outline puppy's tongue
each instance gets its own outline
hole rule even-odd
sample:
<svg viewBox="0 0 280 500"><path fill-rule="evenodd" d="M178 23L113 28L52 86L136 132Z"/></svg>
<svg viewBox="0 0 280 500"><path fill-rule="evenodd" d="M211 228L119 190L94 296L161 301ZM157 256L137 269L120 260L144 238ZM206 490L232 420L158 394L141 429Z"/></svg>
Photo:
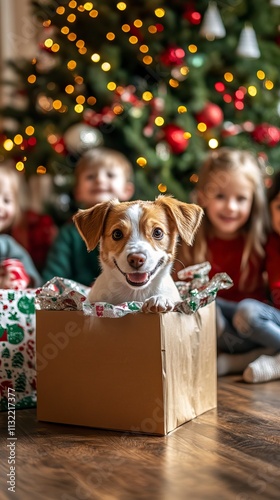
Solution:
<svg viewBox="0 0 280 500"><path fill-rule="evenodd" d="M144 283L148 278L148 273L130 273L126 275L128 276L129 281L136 283Z"/></svg>

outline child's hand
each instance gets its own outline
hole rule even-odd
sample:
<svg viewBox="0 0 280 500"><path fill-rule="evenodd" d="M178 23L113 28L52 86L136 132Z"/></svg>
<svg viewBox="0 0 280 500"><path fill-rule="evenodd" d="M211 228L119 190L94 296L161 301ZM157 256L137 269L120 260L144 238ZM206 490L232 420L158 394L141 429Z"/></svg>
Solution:
<svg viewBox="0 0 280 500"><path fill-rule="evenodd" d="M5 259L0 265L0 288L5 289L9 289L22 290L27 288L30 282L30 278L27 274L23 265L19 260L15 259Z"/></svg>

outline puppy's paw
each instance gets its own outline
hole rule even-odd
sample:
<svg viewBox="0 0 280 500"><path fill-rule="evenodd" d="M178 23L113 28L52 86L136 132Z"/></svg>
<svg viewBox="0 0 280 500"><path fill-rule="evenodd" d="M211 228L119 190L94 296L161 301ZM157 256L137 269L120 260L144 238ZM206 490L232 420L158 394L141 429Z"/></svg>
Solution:
<svg viewBox="0 0 280 500"><path fill-rule="evenodd" d="M142 307L142 312L149 313L155 313L172 311L174 309L175 303L169 299L163 296L159 295L157 296L153 296L147 299L144 303Z"/></svg>

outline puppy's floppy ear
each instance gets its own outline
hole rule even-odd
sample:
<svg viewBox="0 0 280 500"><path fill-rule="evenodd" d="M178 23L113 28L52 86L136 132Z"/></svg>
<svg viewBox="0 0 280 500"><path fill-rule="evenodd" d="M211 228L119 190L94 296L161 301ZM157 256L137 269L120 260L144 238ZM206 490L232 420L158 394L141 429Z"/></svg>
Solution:
<svg viewBox="0 0 280 500"><path fill-rule="evenodd" d="M163 206L167 212L168 216L172 218L176 225L180 236L183 241L189 245L192 245L195 234L197 231L202 219L203 213L203 209L199 206L195 204L190 204L182 202L170 196L160 196L156 199L155 203Z"/></svg>
<svg viewBox="0 0 280 500"><path fill-rule="evenodd" d="M102 235L104 227L105 220L108 213L111 208L120 202L116 199L114 199L109 201L100 203L88 209L80 210L73 216L73 220L76 226L79 233L85 242L88 250L89 251L93 250L97 245Z"/></svg>

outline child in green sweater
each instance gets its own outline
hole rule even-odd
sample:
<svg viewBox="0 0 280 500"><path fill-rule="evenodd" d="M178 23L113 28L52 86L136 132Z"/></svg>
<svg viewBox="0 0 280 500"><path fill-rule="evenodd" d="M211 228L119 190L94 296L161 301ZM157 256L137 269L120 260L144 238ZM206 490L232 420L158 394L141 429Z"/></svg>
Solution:
<svg viewBox="0 0 280 500"><path fill-rule="evenodd" d="M133 196L134 186L132 181L133 173L132 165L123 154L115 150L107 148L94 148L83 154L79 160L75 169L74 199L79 207L84 209L116 197L121 201L127 201ZM69 222L62 227L51 248L42 275L45 282L56 276L71 279L84 285L91 286L95 278L99 275L100 271L98 256L98 248L88 254L86 247L73 222Z"/></svg>

